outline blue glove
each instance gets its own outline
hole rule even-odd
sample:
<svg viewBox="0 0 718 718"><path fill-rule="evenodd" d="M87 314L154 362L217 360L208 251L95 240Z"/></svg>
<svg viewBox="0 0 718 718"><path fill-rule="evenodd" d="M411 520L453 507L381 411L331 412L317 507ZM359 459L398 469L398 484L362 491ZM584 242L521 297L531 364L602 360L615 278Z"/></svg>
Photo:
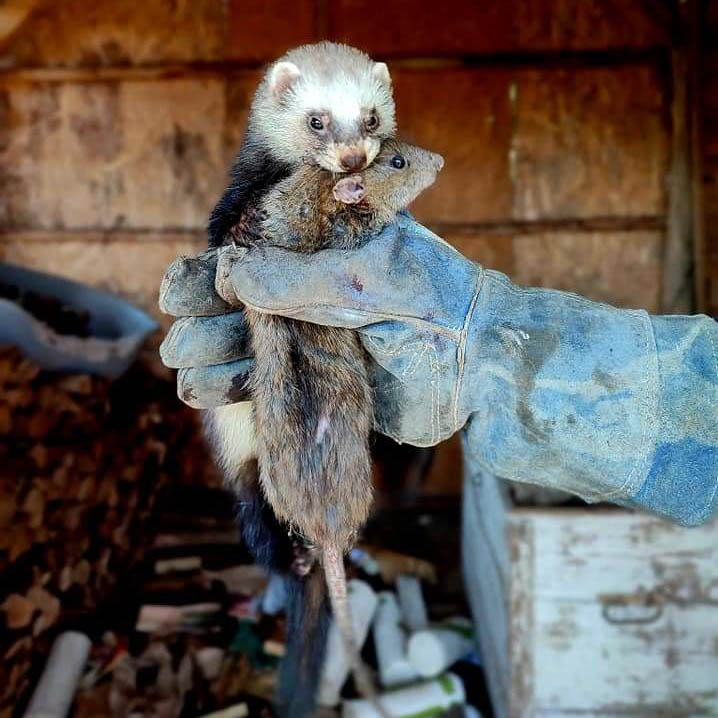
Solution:
<svg viewBox="0 0 718 718"><path fill-rule="evenodd" d="M718 325L706 317L652 317L643 311L621 310L559 291L517 288L503 275L470 262L442 240L405 216L357 251L326 250L309 256L280 249L223 249L217 265L216 290L229 307L243 302L255 309L319 323L356 329L375 364L377 429L399 441L430 446L464 427L469 460L501 477L566 490L591 501L605 500L647 508L684 524L702 523L715 510L718 479ZM208 319L184 319L163 345L163 357L168 365L190 367L182 373L181 390L197 405L238 400L230 388L239 386L251 364L241 312ZM163 304L171 313L187 313L176 281L186 269L170 275L163 288ZM215 313L217 298L201 300ZM244 359L227 364L233 355Z"/></svg>

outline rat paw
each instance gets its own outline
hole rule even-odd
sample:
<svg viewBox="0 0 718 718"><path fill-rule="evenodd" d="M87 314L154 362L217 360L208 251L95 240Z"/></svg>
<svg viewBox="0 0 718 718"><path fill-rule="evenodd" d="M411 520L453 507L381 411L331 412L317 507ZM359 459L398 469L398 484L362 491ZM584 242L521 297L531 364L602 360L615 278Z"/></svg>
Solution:
<svg viewBox="0 0 718 718"><path fill-rule="evenodd" d="M300 577L308 576L318 559L318 548L306 543L300 539L293 539L293 560L291 566L291 571L296 575Z"/></svg>

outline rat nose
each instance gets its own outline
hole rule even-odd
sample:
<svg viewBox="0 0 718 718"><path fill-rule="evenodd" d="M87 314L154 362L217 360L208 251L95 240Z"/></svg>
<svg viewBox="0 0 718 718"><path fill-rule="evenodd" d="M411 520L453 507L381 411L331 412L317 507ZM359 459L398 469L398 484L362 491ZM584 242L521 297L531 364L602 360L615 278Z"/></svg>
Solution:
<svg viewBox="0 0 718 718"><path fill-rule="evenodd" d="M437 172L441 171L444 165L444 159L441 155L434 153L432 158L434 166Z"/></svg>
<svg viewBox="0 0 718 718"><path fill-rule="evenodd" d="M366 154L362 153L363 154L357 154L342 156L341 161L342 167L348 171L355 171L364 168L366 161Z"/></svg>

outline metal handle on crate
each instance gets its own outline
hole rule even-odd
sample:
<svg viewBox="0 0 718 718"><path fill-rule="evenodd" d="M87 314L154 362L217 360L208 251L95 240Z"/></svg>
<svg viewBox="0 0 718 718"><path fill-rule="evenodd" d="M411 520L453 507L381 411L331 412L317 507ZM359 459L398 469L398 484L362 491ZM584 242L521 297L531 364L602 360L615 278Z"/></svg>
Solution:
<svg viewBox="0 0 718 718"><path fill-rule="evenodd" d="M616 625L647 624L658 621L663 615L664 599L654 592L636 594L602 594L598 596L602 604L602 617L609 623Z"/></svg>

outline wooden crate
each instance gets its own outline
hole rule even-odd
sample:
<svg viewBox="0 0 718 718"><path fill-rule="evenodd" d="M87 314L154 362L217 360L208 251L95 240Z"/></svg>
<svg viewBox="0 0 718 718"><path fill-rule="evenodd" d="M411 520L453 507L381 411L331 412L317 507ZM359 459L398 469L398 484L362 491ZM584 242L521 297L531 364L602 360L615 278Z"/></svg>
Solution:
<svg viewBox="0 0 718 718"><path fill-rule="evenodd" d="M466 586L478 630L479 642L497 718L624 718L718 716L718 522L687 530L645 514L609 508L520 508L512 505L505 484L486 474L475 474L466 480L464 495L463 548Z"/></svg>

